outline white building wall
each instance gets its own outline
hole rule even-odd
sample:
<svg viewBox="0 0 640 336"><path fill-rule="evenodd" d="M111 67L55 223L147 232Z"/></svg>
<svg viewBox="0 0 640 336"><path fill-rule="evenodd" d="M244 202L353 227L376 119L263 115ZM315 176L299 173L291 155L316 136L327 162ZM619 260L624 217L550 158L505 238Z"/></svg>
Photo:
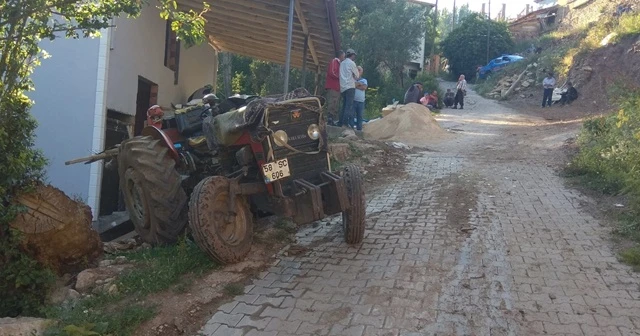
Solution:
<svg viewBox="0 0 640 336"><path fill-rule="evenodd" d="M108 76L107 108L135 116L137 95L138 75L158 85L158 103L162 106L170 106L170 103L183 103L192 92L203 86L212 82L214 77L214 50L206 44L186 49L182 45L180 53L180 59L178 85L174 85L174 73L164 65L166 22L160 18L158 9L152 6L144 8L139 18L133 19L122 17L114 20L115 27L112 31Z"/></svg>
<svg viewBox="0 0 640 336"><path fill-rule="evenodd" d="M42 61L41 66L36 69L32 76L36 90L28 94L35 104L31 111L39 124L36 133L35 146L42 150L49 163L47 170L47 181L70 196L80 198L87 202L89 201L90 166L82 164L65 166L64 162L72 159L90 155L93 147L94 117L96 102L96 88L98 69L98 59L100 39L86 39L72 40L61 38L52 41L44 41L39 45L52 56Z"/></svg>
<svg viewBox="0 0 640 336"><path fill-rule="evenodd" d="M424 66L425 56L425 45L426 41L425 39L425 35L423 35L421 39L419 41L420 45L418 50L414 55L413 60L412 58L411 63L415 63L419 64L419 67L421 70Z"/></svg>

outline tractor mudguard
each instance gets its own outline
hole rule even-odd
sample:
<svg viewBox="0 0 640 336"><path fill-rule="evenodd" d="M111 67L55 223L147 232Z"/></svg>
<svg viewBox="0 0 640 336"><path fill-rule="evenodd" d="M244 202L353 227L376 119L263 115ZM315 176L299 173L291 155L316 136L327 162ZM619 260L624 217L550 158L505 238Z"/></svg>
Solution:
<svg viewBox="0 0 640 336"><path fill-rule="evenodd" d="M169 154L178 164L180 159L179 155L174 145L174 143L168 135L162 130L154 126L146 126L141 133L142 136L150 136L157 140L161 140L161 144L169 149Z"/></svg>

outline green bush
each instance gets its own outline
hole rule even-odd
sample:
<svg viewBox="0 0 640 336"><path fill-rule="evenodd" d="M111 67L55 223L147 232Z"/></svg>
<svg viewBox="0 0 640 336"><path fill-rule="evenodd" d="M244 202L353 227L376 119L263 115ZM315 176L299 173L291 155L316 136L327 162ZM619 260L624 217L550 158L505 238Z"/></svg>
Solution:
<svg viewBox="0 0 640 336"><path fill-rule="evenodd" d="M640 13L634 13L630 14L625 14L619 18L618 27L616 30L620 38L628 36L639 35L640 33Z"/></svg>
<svg viewBox="0 0 640 336"><path fill-rule="evenodd" d="M567 168L567 172L572 175L582 177L586 185L598 191L611 194L626 194L630 200L629 209L636 215L640 214L640 167L637 162L640 157L640 89L628 89L618 102L619 108L618 112L609 116L596 118L586 121L580 134L578 140L580 151Z"/></svg>
<svg viewBox="0 0 640 336"><path fill-rule="evenodd" d="M47 296L55 281L55 275L48 269L44 268L31 258L23 253L18 249L20 236L14 233L8 236L7 239L0 239L0 273L0 308L0 317L7 316L27 315L32 316L39 316L43 314L43 309Z"/></svg>

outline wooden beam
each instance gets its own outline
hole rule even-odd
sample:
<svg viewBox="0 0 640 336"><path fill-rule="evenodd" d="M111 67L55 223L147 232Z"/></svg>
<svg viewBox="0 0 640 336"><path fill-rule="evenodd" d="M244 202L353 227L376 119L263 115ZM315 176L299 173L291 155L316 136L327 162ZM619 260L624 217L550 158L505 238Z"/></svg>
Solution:
<svg viewBox="0 0 640 336"><path fill-rule="evenodd" d="M244 47L234 46L225 46L224 50L231 53L251 57L255 57L258 59L278 64L284 64L285 56L277 54L269 53L261 53L260 57L256 57L252 49ZM301 62L297 60L292 60L291 66L297 68L301 68L302 66Z"/></svg>
<svg viewBox="0 0 640 336"><path fill-rule="evenodd" d="M276 50L284 52L286 48L278 43L277 41L267 40L248 36L234 35L231 33L211 32L211 37L218 46L227 45L241 45L256 49L256 53L259 54L261 49L272 50ZM304 43L295 43L292 50L303 51Z"/></svg>
<svg viewBox="0 0 640 336"><path fill-rule="evenodd" d="M219 53L217 50L214 50L213 69L213 77L212 81L213 91L214 94L217 93L217 77L219 65L218 59Z"/></svg>
<svg viewBox="0 0 640 336"><path fill-rule="evenodd" d="M237 10L249 12L250 13L253 11L259 11L261 15L279 15L285 22L287 19L289 3L286 1L279 1L268 0L264 1L256 0L216 0L215 3L224 3L220 5L232 6ZM326 22L326 10L324 6L313 6L305 2L302 8L309 9L308 12L312 19L317 19L322 22ZM213 7L214 2L210 3Z"/></svg>
<svg viewBox="0 0 640 336"><path fill-rule="evenodd" d="M302 26L303 31L304 35L308 37L308 44L309 50L311 54L315 65L317 66L319 65L319 61L313 41L309 36L309 29L303 12L300 4L299 0L294 0L296 14Z"/></svg>
<svg viewBox="0 0 640 336"><path fill-rule="evenodd" d="M224 51L231 50L241 51L248 56L254 57L260 59L261 55L270 55L281 58L280 62L284 62L286 50L283 48L274 48L273 45L262 43L264 42L244 43L232 43L224 41L221 41L217 43ZM296 57L296 62L302 63L302 48L292 48L292 52Z"/></svg>
<svg viewBox="0 0 640 336"><path fill-rule="evenodd" d="M286 37L280 34L274 34L270 32L257 29L256 30L244 29L228 28L228 26L223 25L207 24L205 27L206 31L215 36L218 33L234 36L256 37L260 39L267 40L275 42L286 40ZM304 43L305 36L296 35L293 36L293 40L301 45Z"/></svg>
<svg viewBox="0 0 640 336"><path fill-rule="evenodd" d="M213 39L212 39L210 35L208 38L208 42L210 46L214 49L215 52L219 52L221 51L220 47L218 47Z"/></svg>

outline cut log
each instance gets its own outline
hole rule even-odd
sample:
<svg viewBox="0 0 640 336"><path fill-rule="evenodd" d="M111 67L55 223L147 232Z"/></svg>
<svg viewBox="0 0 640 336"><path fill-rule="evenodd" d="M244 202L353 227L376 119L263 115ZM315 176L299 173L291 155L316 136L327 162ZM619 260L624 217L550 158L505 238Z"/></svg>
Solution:
<svg viewBox="0 0 640 336"><path fill-rule="evenodd" d="M66 196L62 191L51 186L40 185L31 193L26 193L18 196L16 202L26 207L27 211L18 215L10 225L14 229L20 232L22 237L22 247L24 251L43 264L60 274L77 271L85 268L102 255L102 243L97 232L93 230L91 209L86 205L75 201Z"/></svg>

